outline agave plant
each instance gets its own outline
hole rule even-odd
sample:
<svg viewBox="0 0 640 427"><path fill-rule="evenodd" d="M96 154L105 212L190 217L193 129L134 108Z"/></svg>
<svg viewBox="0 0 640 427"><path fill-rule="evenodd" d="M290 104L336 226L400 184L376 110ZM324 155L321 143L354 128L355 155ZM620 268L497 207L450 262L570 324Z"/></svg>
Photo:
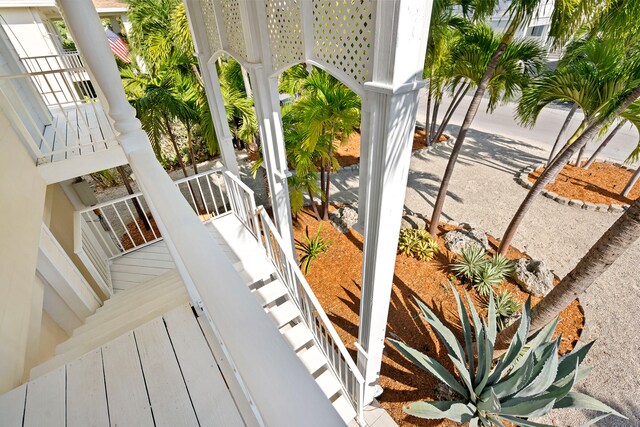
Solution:
<svg viewBox="0 0 640 427"><path fill-rule="evenodd" d="M456 273L460 274L471 282L475 282L476 278L487 262L484 249L480 246L475 244L471 244L462 249L462 258L461 262L451 264L451 269Z"/></svg>
<svg viewBox="0 0 640 427"><path fill-rule="evenodd" d="M472 328L467 310L453 287L464 337L464 347L458 340L453 331L446 327L424 303L415 299L425 319L437 333L445 347L457 373L449 371L436 360L398 341L390 339L395 348L414 364L433 375L460 396L458 400L446 401L418 401L403 407L404 413L424 419L447 419L472 426L503 427L505 422L527 427L552 427L529 419L545 415L554 408L575 408L599 411L605 413L586 424L591 424L611 414L626 418L607 405L585 394L571 391L574 385L588 375L589 369L581 364L593 343L588 344L562 357L557 356L560 338L552 339L558 320L553 321L528 339L530 320L530 300L525 305L519 327L507 350L496 364L492 364L497 328L493 295L489 298L488 321L481 320L470 298L466 295L473 324Z"/></svg>
<svg viewBox="0 0 640 427"><path fill-rule="evenodd" d="M486 262L477 273L475 278L473 281L473 286L481 296L486 297L493 293L493 288L502 282L505 277L504 272L502 271L496 266L489 262Z"/></svg>

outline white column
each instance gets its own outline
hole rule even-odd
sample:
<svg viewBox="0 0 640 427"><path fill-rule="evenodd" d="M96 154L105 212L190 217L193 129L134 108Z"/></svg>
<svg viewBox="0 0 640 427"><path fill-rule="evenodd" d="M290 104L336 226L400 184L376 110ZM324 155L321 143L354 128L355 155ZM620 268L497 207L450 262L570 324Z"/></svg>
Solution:
<svg viewBox="0 0 640 427"><path fill-rule="evenodd" d="M359 176L358 201L358 221L354 226L355 230L364 236L367 198L367 189L369 180L368 176L370 172L369 170L370 140L370 126L371 108L366 95L361 101L360 145Z"/></svg>
<svg viewBox="0 0 640 427"><path fill-rule="evenodd" d="M207 320L219 333L250 395L266 425L300 425L321 427L341 424L340 418L297 356L290 348L219 246L213 239L154 156L148 137L135 117L135 111L127 101L118 70L109 48L94 7L90 0L57 0L68 26L88 68L92 69L95 82L102 87L109 102L109 113L119 134L118 139L136 175L139 184L172 254L183 268L184 278L193 282L197 294L192 296L197 304L203 304Z"/></svg>
<svg viewBox="0 0 640 427"><path fill-rule="evenodd" d="M124 32L125 35L130 36L132 25L128 18L127 14L122 14L120 17L122 25Z"/></svg>
<svg viewBox="0 0 640 427"><path fill-rule="evenodd" d="M295 249L292 232L292 224L290 204L287 181L289 175L285 147L277 85L277 78L268 76L262 64L249 64L248 69L254 97L254 103L258 120L260 137L265 169L268 181L271 198L274 219L279 231L285 242L290 242L291 251L295 256Z"/></svg>
<svg viewBox="0 0 640 427"><path fill-rule="evenodd" d="M222 94L216 67L214 62L208 62L209 59L198 54L201 71L205 85L205 89L216 133L223 162L226 168L235 175L239 177L239 171L236 154L233 144L233 138L228 123Z"/></svg>
<svg viewBox="0 0 640 427"><path fill-rule="evenodd" d="M233 146L233 138L230 130L228 124L216 66L210 60L213 53L208 43L208 39L203 16L199 2L190 1L186 1L185 6L196 52L199 62L200 68L204 83L206 94L216 133L223 162L226 168L235 175L239 177L239 170L235 150Z"/></svg>
<svg viewBox="0 0 640 427"><path fill-rule="evenodd" d="M376 22L372 82L366 84L366 102L370 110L367 126L369 144L367 157L364 247L358 345L358 365L365 378L364 404L370 403L374 398L381 365L400 225L408 174L419 89L423 86L421 78L427 39L431 2L419 2L411 0L377 1Z"/></svg>

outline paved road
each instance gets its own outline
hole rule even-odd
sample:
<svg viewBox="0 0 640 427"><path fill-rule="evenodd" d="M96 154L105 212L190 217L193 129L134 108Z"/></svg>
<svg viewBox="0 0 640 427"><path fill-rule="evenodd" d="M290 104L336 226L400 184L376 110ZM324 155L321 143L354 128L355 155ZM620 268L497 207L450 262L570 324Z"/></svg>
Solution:
<svg viewBox="0 0 640 427"><path fill-rule="evenodd" d="M498 107L492 114L486 113L487 100L485 98L471 128L481 131L500 135L509 138L525 142L544 149L548 153L554 143L558 133L571 107L563 105L555 105L545 108L541 113L536 125L532 128L520 127L514 119L516 103L510 103ZM624 161L638 142L638 132L634 126L627 124L618 132L602 153L603 158L619 161ZM455 136L463 119L472 96L468 95L461 103L453 117L448 128L448 132ZM420 123L424 124L426 112L426 92L422 90L420 96L420 103L417 118ZM569 130L573 132L582 120L584 116L579 112L574 115ZM440 110L442 115L450 103L450 98L446 98ZM587 148L588 154L597 148L597 143L592 142Z"/></svg>

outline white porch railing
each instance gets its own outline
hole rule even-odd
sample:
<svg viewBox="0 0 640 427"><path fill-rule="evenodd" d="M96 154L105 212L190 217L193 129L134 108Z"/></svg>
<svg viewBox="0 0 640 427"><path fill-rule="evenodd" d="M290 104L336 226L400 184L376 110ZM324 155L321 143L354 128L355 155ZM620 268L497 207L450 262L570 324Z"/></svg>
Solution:
<svg viewBox="0 0 640 427"><path fill-rule="evenodd" d="M363 405L364 379L352 358L306 280L297 263L285 249L285 245L275 226L263 207L260 205L256 215L259 219L263 235L259 240L265 249L269 258L275 267L280 280L285 284L291 297L302 314L303 321L312 333L315 342L323 352L327 359L330 367L338 379L343 389L361 420L363 415Z"/></svg>
<svg viewBox="0 0 640 427"><path fill-rule="evenodd" d="M21 58L21 71L4 73L0 77L0 102L12 121L29 145L38 164L58 161L107 149L118 144L115 132L100 103L93 85L78 53L65 53L61 55L47 55Z"/></svg>
<svg viewBox="0 0 640 427"><path fill-rule="evenodd" d="M143 194L140 192L100 204L75 212L75 250L94 278L106 292L113 293L110 275L110 260L161 240L162 236L149 209ZM188 203L203 221L207 221L219 215L230 211L235 202L231 202L230 193L238 200L253 201L253 192L248 196L243 194L250 190L236 178L230 178L220 169L215 169L175 181L175 185L182 193Z"/></svg>

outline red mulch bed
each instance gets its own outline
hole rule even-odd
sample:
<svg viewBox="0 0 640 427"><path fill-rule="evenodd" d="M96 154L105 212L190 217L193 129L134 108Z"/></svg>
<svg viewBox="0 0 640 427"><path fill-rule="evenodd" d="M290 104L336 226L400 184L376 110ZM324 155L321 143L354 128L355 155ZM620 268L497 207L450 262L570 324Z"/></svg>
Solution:
<svg viewBox="0 0 640 427"><path fill-rule="evenodd" d="M624 197L620 194L632 176L633 172L620 167L602 162L594 162L589 169L585 169L567 164L559 174L554 184L547 185L546 189L564 197L599 204L618 204L629 205L640 197L640 182L633 187L628 197ZM535 182L545 168L541 168L529 174L529 181Z"/></svg>
<svg viewBox="0 0 640 427"><path fill-rule="evenodd" d="M339 144L335 152L335 156L339 164L343 167L353 165L359 163L360 157L360 132L353 132L345 143ZM424 130L415 130L412 152L426 147L426 134ZM442 134L438 142L442 142L448 139Z"/></svg>
<svg viewBox="0 0 640 427"><path fill-rule="evenodd" d="M394 337L435 358L446 367L451 369L451 363L434 331L421 319L413 297L421 298L446 324L459 331L459 321L454 297L449 287L450 273L447 266L455 256L446 249L442 238L438 236L441 253L432 261L421 261L402 255L397 255L388 322L388 336ZM355 360L356 354L354 343L357 339L359 312L363 239L360 235L352 231L343 235L328 223L324 223L321 232L322 237L331 241L328 252L319 256L312 264L307 278L313 290ZM402 406L417 400L435 400L441 398L437 394L438 380L413 365L388 345L384 352L380 383L385 390L378 400L400 426L453 426L457 424L446 421L426 421L402 413ZM584 324L584 314L577 300L562 313L557 333L563 335L560 353L570 351L576 344ZM303 239L305 228L309 228L309 233L313 238L318 228L318 222L309 211L302 211L294 228L294 235L297 241ZM524 302L528 296L510 279L500 287L511 290L519 302ZM482 298L472 289L467 289L478 308L485 307ZM525 256L511 248L507 256L512 259ZM457 291L462 292L466 287L456 282ZM541 299L535 297L531 299L534 306ZM440 232L449 231L449 226L442 226ZM491 244L496 248L496 241L492 239Z"/></svg>
<svg viewBox="0 0 640 427"><path fill-rule="evenodd" d="M150 222L146 223L142 218L137 218L135 222L133 221L127 224L128 235L126 232L121 239L121 243L126 251L128 250L144 244L149 241L155 240L156 238L161 236L160 232L151 213L147 211L147 216ZM132 237L133 241L131 241Z"/></svg>

